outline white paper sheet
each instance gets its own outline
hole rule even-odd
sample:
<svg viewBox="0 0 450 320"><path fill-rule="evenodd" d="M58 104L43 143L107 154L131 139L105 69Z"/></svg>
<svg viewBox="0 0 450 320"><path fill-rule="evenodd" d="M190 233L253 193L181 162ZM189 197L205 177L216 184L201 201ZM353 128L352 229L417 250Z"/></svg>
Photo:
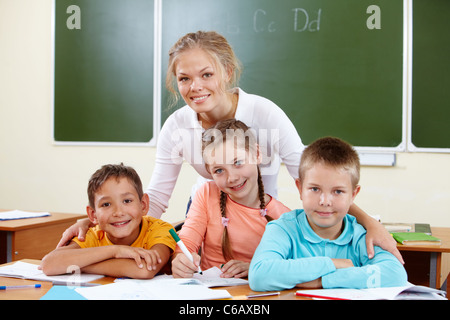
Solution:
<svg viewBox="0 0 450 320"><path fill-rule="evenodd" d="M198 284L191 279L166 279L131 281L125 280L102 286L77 288L75 290L80 294L89 300L199 300L218 299L231 298L232 296L225 290L213 290L204 285Z"/></svg>
<svg viewBox="0 0 450 320"><path fill-rule="evenodd" d="M318 296L328 297L352 300L446 300L444 291L442 291L422 286L417 286L410 284L411 285L400 287L388 287L380 288L358 289L329 289L307 290L299 290L296 292L306 295L311 295Z"/></svg>
<svg viewBox="0 0 450 320"><path fill-rule="evenodd" d="M13 264L7 265L0 268L0 276L6 277L21 278L42 281L47 281L59 283L65 283L68 285L74 285L78 284L85 283L104 277L103 275L90 274L80 273L61 275L55 276L46 276L42 271L38 269L38 265L18 261Z"/></svg>
<svg viewBox="0 0 450 320"><path fill-rule="evenodd" d="M247 280L239 278L221 278L222 271L218 267L214 267L202 272L203 274L201 275L197 273L194 274L193 278L187 279L175 279L179 281L190 281L191 284L200 284L209 287L219 287L244 285L249 284ZM172 275L159 275L149 280L127 279L116 279L115 282L122 281L146 282L150 281L161 280L167 280L174 279L173 277Z"/></svg>
<svg viewBox="0 0 450 320"><path fill-rule="evenodd" d="M23 219L41 217L50 216L51 214L47 212L30 212L18 210L14 210L12 211L8 211L0 212L0 221L6 220L10 220Z"/></svg>
<svg viewBox="0 0 450 320"><path fill-rule="evenodd" d="M209 287L244 285L249 283L247 280L235 278L221 278L222 271L216 267L203 271L203 275L195 273L193 278L187 278L179 279L169 275L160 275L148 280L136 279L116 279L114 284L105 285L100 287L88 288L77 288L76 291L87 299L94 300L192 300L202 300L231 298L232 296L225 290L213 290Z"/></svg>

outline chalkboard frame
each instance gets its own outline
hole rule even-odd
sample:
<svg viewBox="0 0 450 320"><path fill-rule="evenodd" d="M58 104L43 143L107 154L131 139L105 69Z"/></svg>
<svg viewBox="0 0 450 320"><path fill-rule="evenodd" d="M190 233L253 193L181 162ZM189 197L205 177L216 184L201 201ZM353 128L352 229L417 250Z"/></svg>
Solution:
<svg viewBox="0 0 450 320"><path fill-rule="evenodd" d="M411 114L411 78L407 75L411 75L411 63L412 49L411 45L412 31L411 21L412 17L411 8L408 4L410 1L404 0L403 17L404 34L403 39L403 65L402 120L402 139L400 144L395 147L367 147L355 146L358 152L370 155L371 153L380 154L393 154L396 152L417 151L422 152L450 152L450 149L443 149L415 148L411 141L411 117L407 116ZM54 115L53 113L52 131L53 143L56 145L81 145L85 146L94 145L129 146L155 146L161 126L161 97L163 84L155 79L161 79L162 71L161 60L162 54L167 54L161 52L162 22L162 0L154 0L154 42L153 107L153 123L154 133L152 139L148 142L141 143L131 142L109 142L87 141L56 141L54 138ZM55 4L54 2L53 13L52 40L53 50L53 61L54 63L55 45ZM54 89L54 78L53 76L53 91ZM56 64L53 63L53 69Z"/></svg>
<svg viewBox="0 0 450 320"><path fill-rule="evenodd" d="M385 146L383 145L379 146L375 145L369 146L359 146L355 144L356 149L361 152L368 153L387 153L402 152L406 150L406 129L407 117L406 110L407 102L405 92L405 84L407 79L406 58L404 54L407 39L405 36L406 32L405 31L405 20L401 20L402 16L401 15L403 12L403 18L405 17L404 2L400 1L398 3L403 10L400 13L400 18L399 23L403 31L402 42L399 43L401 59L398 65L401 72L396 73L398 78L401 82L399 89L399 95L401 102L395 105L401 113L401 117L398 112L396 116L400 116L397 123L398 129L397 133L398 135L398 144L391 146ZM222 33L230 42L233 45L232 35L227 35L226 33ZM245 84L241 88L250 93L256 93L252 90L247 88ZM240 57L239 51L242 48L238 46L235 49L239 59ZM187 29L191 29L195 28L199 29L197 23L193 23L196 26L187 28ZM246 66L244 62L244 70L243 79L246 74ZM162 50L167 52L167 42ZM184 22L189 26L192 24L188 21ZM212 29L207 27L202 30L207 30ZM162 68L165 69L164 61L162 61L163 65ZM171 43L177 39L168 41ZM366 13L365 12L365 6L362 12ZM167 2L162 2L167 6ZM167 112L166 109L161 113ZM200 3L197 7L201 7ZM220 9L215 8L220 12ZM197 31L195 30L187 30L190 31ZM181 104L176 107L179 107L183 104ZM374 1L375 4L378 1ZM302 134L299 134L304 138ZM267 14L269 17L269 12ZM304 139L305 144L306 139ZM167 28L167 24L165 27ZM164 93L162 96L164 97ZM261 94L265 96L267 95ZM294 125L295 123L293 119ZM226 12L222 13L225 14ZM164 23L163 26L164 29Z"/></svg>
<svg viewBox="0 0 450 320"><path fill-rule="evenodd" d="M85 140L81 139L58 139L56 136L56 128L57 124L56 109L56 49L57 7L56 0L54 0L52 8L52 125L51 132L53 145L68 146L141 146L146 147L151 146L155 146L161 126L159 92L161 87L159 81L159 77L155 69L159 64L160 56L155 56L158 51L156 46L159 40L158 37L160 33L157 29L161 22L155 20L158 16L158 4L160 7L160 1L156 0L148 0L149 4L149 8L152 7L153 13L151 17L152 22L149 22L153 28L151 45L153 49L150 51L152 56L149 60L153 70L147 78L152 78L152 83L149 87L151 91L151 99L146 100L152 109L150 113L151 117L145 118L147 125L151 127L151 136L149 140L135 137L126 141L107 139L106 140L100 139ZM67 28L69 28L69 18L74 9L71 6L67 8ZM74 2L75 7L80 3ZM80 9L83 10L82 4ZM82 22L83 16L80 17Z"/></svg>
<svg viewBox="0 0 450 320"><path fill-rule="evenodd" d="M408 56L408 74L413 75L408 80L407 86L408 96L408 103L407 108L409 116L408 118L407 129L408 134L407 139L407 151L413 152L436 153L450 153L450 140L449 143L449 147L418 146L414 141L413 123L414 121L414 106L415 102L413 96L414 64L414 14L413 16L414 9L414 5L415 1L412 0L408 6L408 36L408 47L405 51Z"/></svg>

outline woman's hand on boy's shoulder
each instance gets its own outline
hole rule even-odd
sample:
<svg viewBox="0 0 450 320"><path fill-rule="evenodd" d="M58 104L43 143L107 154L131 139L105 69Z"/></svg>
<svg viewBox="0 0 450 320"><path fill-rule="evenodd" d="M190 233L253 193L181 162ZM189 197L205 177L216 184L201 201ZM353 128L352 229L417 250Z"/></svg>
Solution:
<svg viewBox="0 0 450 320"><path fill-rule="evenodd" d="M74 237L78 237L79 241L84 241L85 239L86 234L88 230L91 226L94 226L88 218L84 218L86 219L81 219L79 220L64 231L60 240L58 244L57 243L57 248L63 247L68 245Z"/></svg>
<svg viewBox="0 0 450 320"><path fill-rule="evenodd" d="M375 252L374 245L378 246L394 255L400 262L400 263L404 264L404 261L400 252L397 247L397 243L396 241L383 225L374 219L373 220L372 227L367 229L366 240L367 253L370 259L374 258Z"/></svg>

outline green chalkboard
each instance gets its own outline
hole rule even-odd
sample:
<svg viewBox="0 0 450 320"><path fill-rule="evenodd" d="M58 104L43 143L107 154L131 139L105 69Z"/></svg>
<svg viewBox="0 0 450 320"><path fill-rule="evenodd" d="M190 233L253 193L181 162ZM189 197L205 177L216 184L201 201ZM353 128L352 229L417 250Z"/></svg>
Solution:
<svg viewBox="0 0 450 320"><path fill-rule="evenodd" d="M413 0L413 36L412 97L411 140L415 148L450 148L450 28L450 0Z"/></svg>
<svg viewBox="0 0 450 320"><path fill-rule="evenodd" d="M55 68L54 81L54 140L62 142L75 141L88 142L149 142L153 136L153 106L154 4L152 0L54 0L55 17L54 64Z"/></svg>
<svg viewBox="0 0 450 320"><path fill-rule="evenodd" d="M403 103L402 98L403 72L403 0L225 0L221 1L199 0L163 0L162 5L162 60L163 82L168 59L167 52L177 39L189 32L200 30L215 30L225 36L232 45L244 68L239 86L245 91L263 96L273 101L283 109L293 122L305 144L325 135L339 136L356 146L395 148L402 144ZM167 108L168 93L163 91L162 122L175 110ZM378 20L374 20L375 11L367 9L373 5L377 6Z"/></svg>

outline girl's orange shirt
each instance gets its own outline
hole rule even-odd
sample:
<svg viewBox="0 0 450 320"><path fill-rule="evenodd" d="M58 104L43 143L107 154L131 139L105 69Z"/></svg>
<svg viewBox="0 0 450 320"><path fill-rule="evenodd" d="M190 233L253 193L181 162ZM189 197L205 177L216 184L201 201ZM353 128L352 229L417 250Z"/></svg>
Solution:
<svg viewBox="0 0 450 320"><path fill-rule="evenodd" d="M206 270L214 266L219 267L226 262L222 254L222 250L221 241L224 227L220 210L220 191L214 182L211 181L204 184L197 192L190 207L186 220L179 234L180 237L190 252L197 252L201 247L201 269ZM262 216L259 209L251 208L242 205L232 200L228 197L226 207L226 211L228 220L228 232L229 238L233 252L234 259L246 262L250 262L257 247L263 235L268 220ZM273 197L266 206L267 211L267 215L277 220L282 214L291 210ZM177 246L176 252L182 252Z"/></svg>

